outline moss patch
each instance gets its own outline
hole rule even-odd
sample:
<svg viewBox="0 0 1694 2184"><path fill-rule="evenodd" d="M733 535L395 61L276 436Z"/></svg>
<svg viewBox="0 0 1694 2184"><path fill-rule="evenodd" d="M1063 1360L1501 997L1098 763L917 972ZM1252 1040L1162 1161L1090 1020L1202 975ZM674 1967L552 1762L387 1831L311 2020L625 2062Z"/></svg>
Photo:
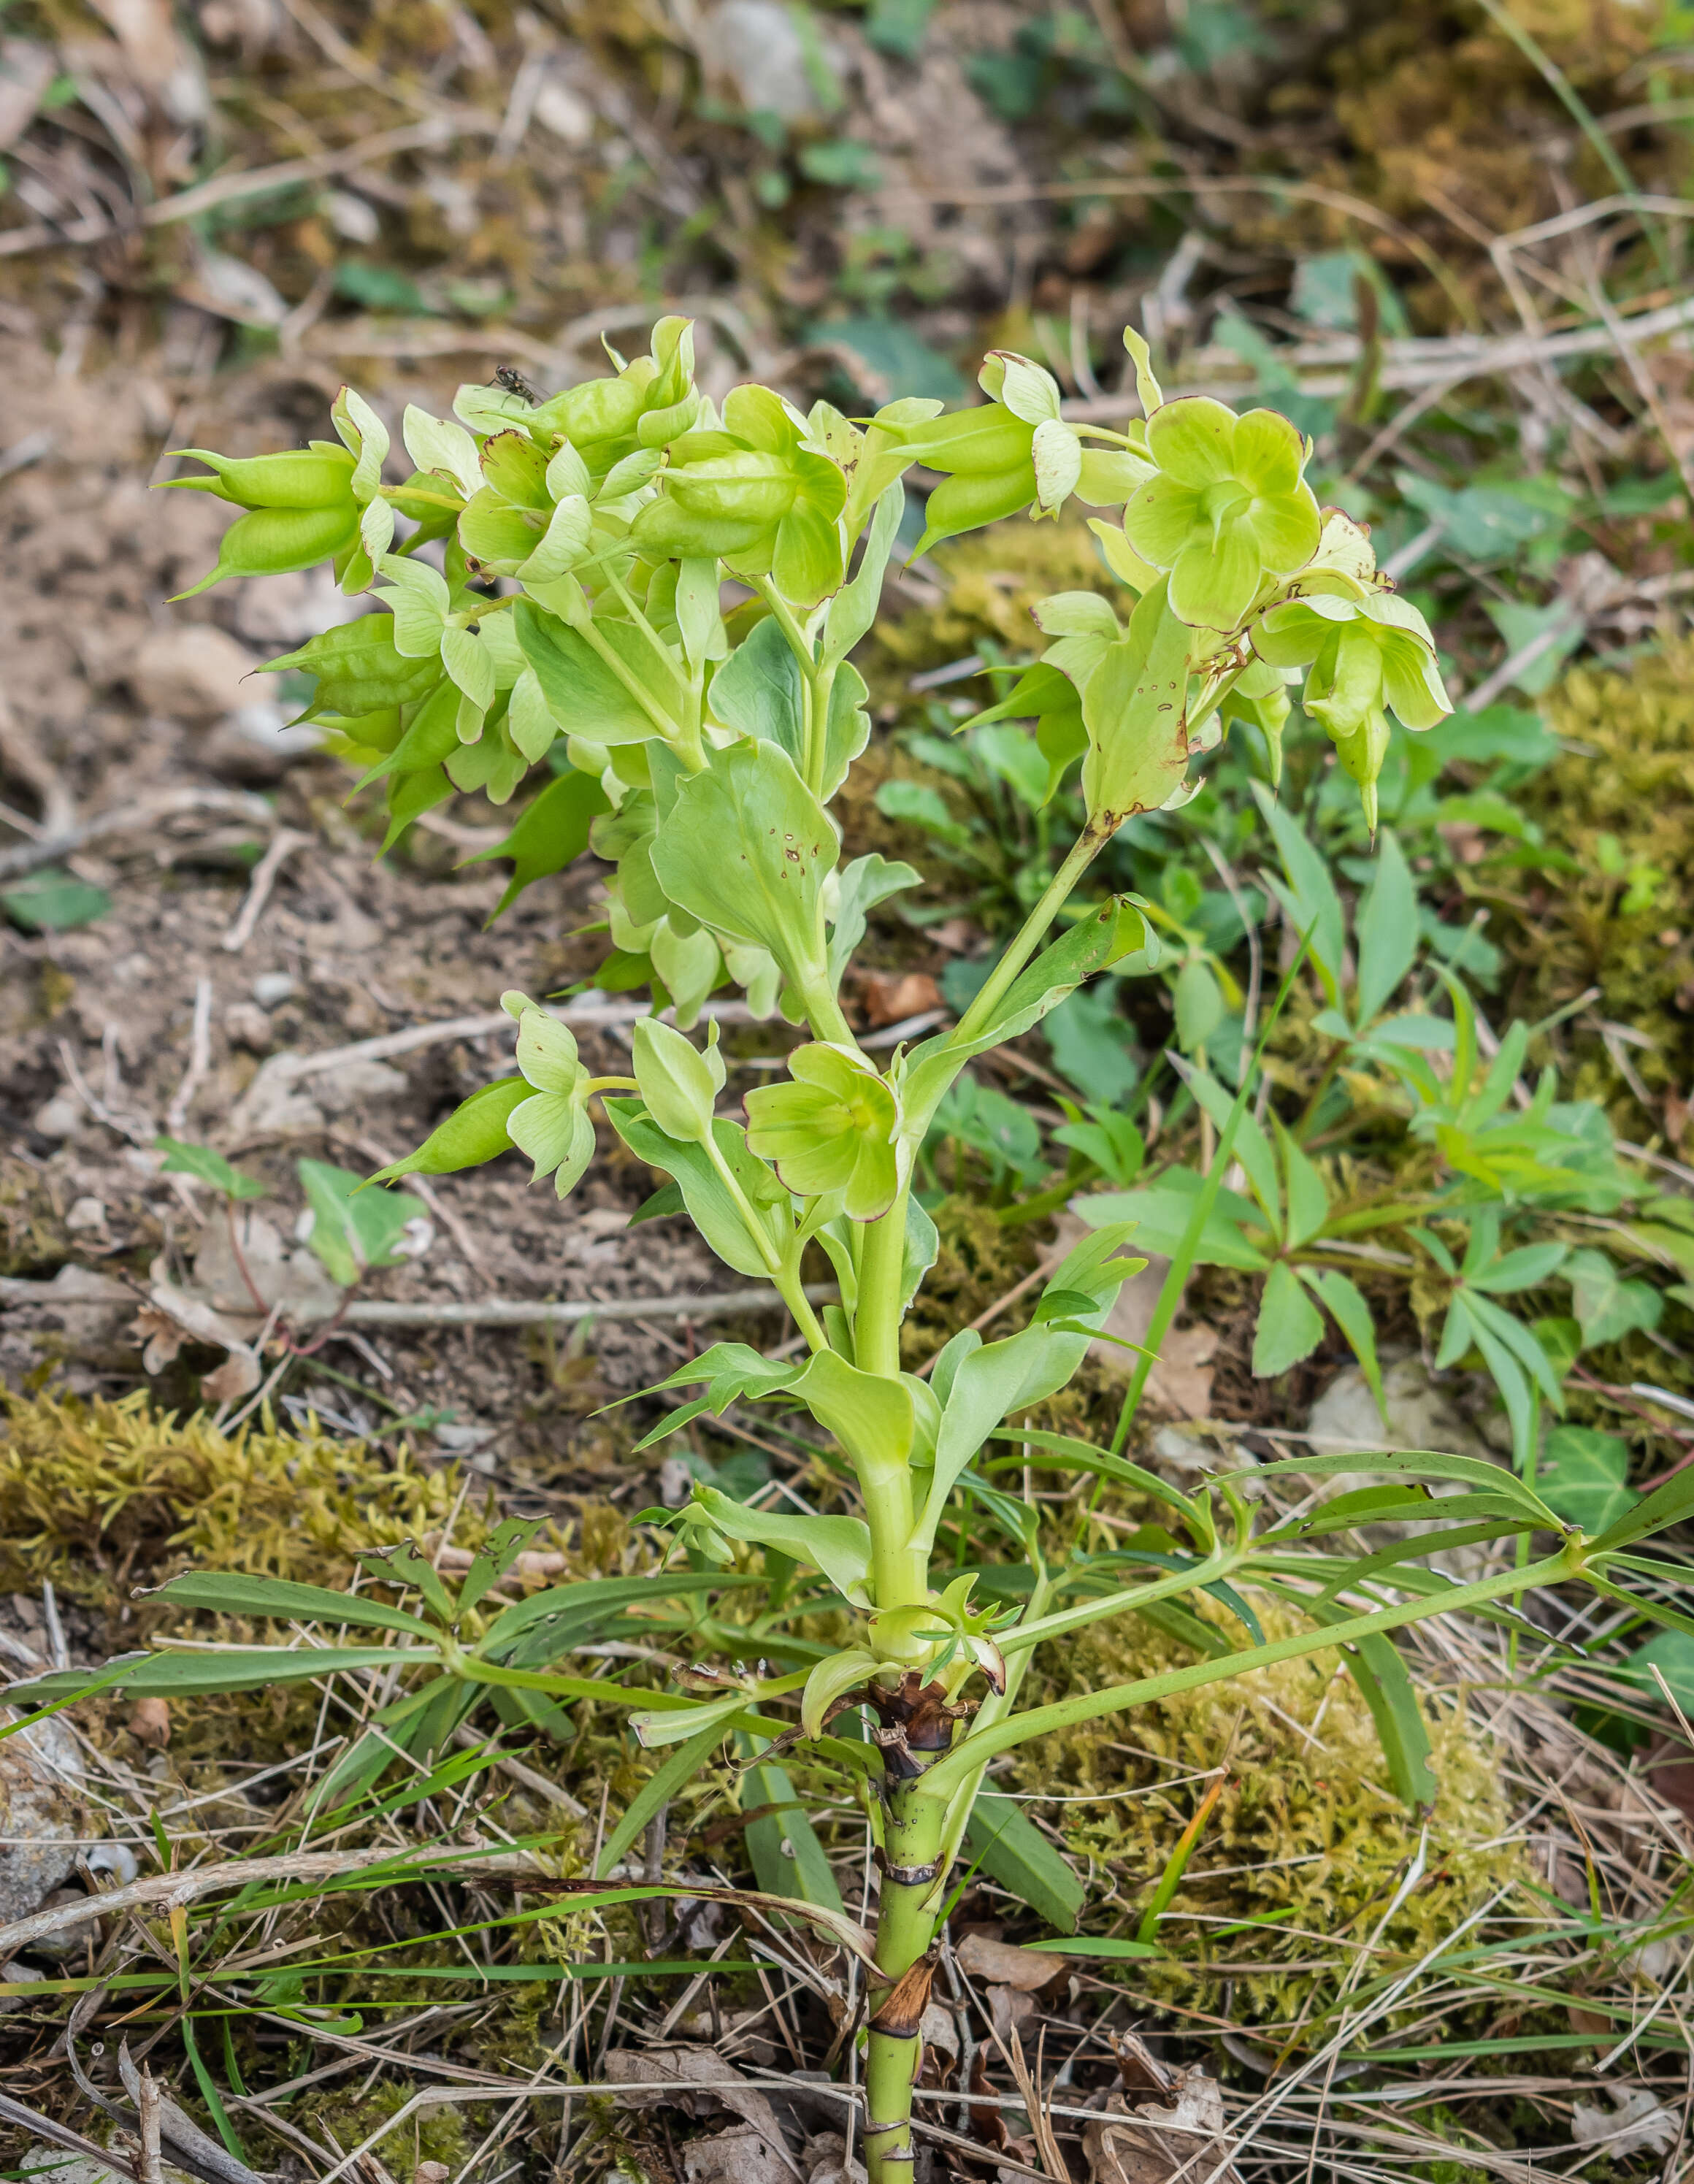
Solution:
<svg viewBox="0 0 1694 2184"><path fill-rule="evenodd" d="M1333 1654L1286 1662L1144 1707L1118 1722L1088 1724L1036 1741L1018 1752L1006 1785L1019 1791L1101 1800L1033 1808L1060 1828L1067 1847L1111 1892L1117 1930L1131 1931L1208 1785L1203 1778L1227 1767L1228 1777L1160 1931L1170 1956L1134 1966L1134 1986L1146 1999L1264 2026L1289 2024L1331 1997L1402 1882L1425 1824L1392 1793L1369 1710ZM1507 1830L1507 1804L1490 1747L1459 1705L1424 1700L1440 1794L1428 1819L1427 1872L1379 1936L1375 1969L1401 1967L1433 1947L1496 1892L1522 1876L1519 1852L1498 1840ZM1041 1655L1033 1703L1162 1672L1194 1658L1177 1642L1129 1618L1094 1625ZM1299 1628L1294 1611L1263 1598L1254 1602L1270 1638Z"/></svg>

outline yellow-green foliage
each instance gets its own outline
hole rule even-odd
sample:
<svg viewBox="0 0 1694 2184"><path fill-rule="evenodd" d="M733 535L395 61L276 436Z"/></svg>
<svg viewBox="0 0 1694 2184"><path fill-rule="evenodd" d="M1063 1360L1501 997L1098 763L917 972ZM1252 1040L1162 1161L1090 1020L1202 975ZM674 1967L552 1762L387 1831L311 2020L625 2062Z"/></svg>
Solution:
<svg viewBox="0 0 1694 2184"><path fill-rule="evenodd" d="M1119 1720L1056 1734L1022 1748L1005 1786L1023 1791L1113 1800L1034 1808L1060 1828L1072 1852L1095 1865L1093 1896L1106 1879L1131 1931L1208 1784L1190 1779L1227 1766L1229 1774L1160 1933L1170 1956L1134 1966L1134 1985L1147 1997L1266 2026L1288 2023L1334 1992L1402 1881L1424 1825L1392 1792L1370 1713L1333 1654L1284 1663L1146 1706ZM1429 1820L1428 1877L1396 1914L1379 1943L1379 1970L1421 1955L1520 1870L1517 1851L1497 1841L1507 1828L1507 1801L1489 1750L1459 1706L1426 1706L1440 1793ZM1097 1624L1037 1657L1042 1679L1030 1697L1045 1700L1161 1672L1194 1658L1178 1642L1129 1618ZM1292 1610L1256 1600L1268 1637L1297 1628ZM1221 1927L1273 1914L1276 1925L1219 1936ZM1206 1601L1202 1610L1240 1643L1240 1626Z"/></svg>
<svg viewBox="0 0 1694 2184"><path fill-rule="evenodd" d="M950 1195L936 1208L933 1215L940 1240L939 1255L901 1329L902 1362L912 1368L939 1348L947 1339L1009 1290L1035 1262L1038 1254L1028 1228L1004 1227L990 1206L967 1196Z"/></svg>
<svg viewBox="0 0 1694 2184"><path fill-rule="evenodd" d="M119 1399L7 1396L0 1447L0 1588L36 1588L45 1577L70 1599L111 1606L136 1582L157 1583L182 1567L236 1569L341 1586L353 1577L356 1549L396 1544L442 1526L460 1494L457 1468L426 1468L406 1454L390 1459L356 1442L280 1433L270 1423L249 1424L226 1436L199 1412L187 1418L153 1412L145 1390ZM487 1528L482 1511L468 1497L454 1524L458 1543L474 1547Z"/></svg>
<svg viewBox="0 0 1694 2184"><path fill-rule="evenodd" d="M1686 998L1694 989L1694 639L1682 639L1613 673L1584 667L1568 675L1549 703L1549 725L1574 747L1534 783L1523 799L1555 847L1568 851L1578 869L1556 879L1548 903L1533 905L1522 927L1520 949L1528 992L1513 999L1516 1012L1532 1019L1596 983L1603 994L1596 1013L1643 1032L1653 1044L1631 1052L1641 1077L1654 1090L1671 1084L1685 1093L1694 1073L1694 1008ZM1616 1072L1596 1042L1567 1091L1615 1101L1620 1090Z"/></svg>

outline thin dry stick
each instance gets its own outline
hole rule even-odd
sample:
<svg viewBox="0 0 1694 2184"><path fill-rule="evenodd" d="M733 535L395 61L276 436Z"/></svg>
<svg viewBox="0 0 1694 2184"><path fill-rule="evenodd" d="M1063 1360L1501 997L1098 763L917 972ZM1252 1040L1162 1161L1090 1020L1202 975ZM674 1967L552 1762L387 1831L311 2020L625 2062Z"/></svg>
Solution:
<svg viewBox="0 0 1694 2184"><path fill-rule="evenodd" d="M246 793L212 788L191 787L166 791L129 803L122 808L98 814L78 825L43 833L37 839L0 850L0 881L9 880L58 862L97 840L113 834L146 828L170 817L203 812L269 827L276 824L276 815L260 797Z"/></svg>
<svg viewBox="0 0 1694 2184"><path fill-rule="evenodd" d="M139 2184L164 2184L160 2136L160 2089L148 2070L144 2065L138 2075L137 2094L140 2148Z"/></svg>
<svg viewBox="0 0 1694 2184"><path fill-rule="evenodd" d="M82 1074L68 1041L62 1039L58 1043L58 1050L65 1075L74 1092L93 1117L139 1146L149 1146L155 1134L148 1118L134 1115L123 1116L99 1100Z"/></svg>
<svg viewBox="0 0 1694 2184"><path fill-rule="evenodd" d="M209 1072L210 1058L210 1015L214 988L209 978L203 976L198 980L191 1037L190 1058L183 1077L165 1112L164 1133L179 1139L185 1129L193 1095Z"/></svg>
<svg viewBox="0 0 1694 2184"><path fill-rule="evenodd" d="M440 116L369 136L343 149L217 176L141 209L138 220L144 227L166 226L196 218L220 206L307 182L326 180L408 151L444 148L459 136L498 133L499 120L490 115L460 109L450 117ZM20 255L36 250L102 242L122 231L119 222L90 214L70 222L38 222L0 232L0 257Z"/></svg>
<svg viewBox="0 0 1694 2184"><path fill-rule="evenodd" d="M1050 1274L1066 1254L1064 1248L1048 1253L1032 1271L976 1316L963 1331L979 1331ZM928 1378L933 1371L941 1352L938 1351L917 1368L917 1378Z"/></svg>
<svg viewBox="0 0 1694 2184"><path fill-rule="evenodd" d="M222 938L221 945L227 953L240 954L252 936L283 862L296 850L305 846L313 839L310 835L287 828L279 828L252 873L248 891L236 918Z"/></svg>

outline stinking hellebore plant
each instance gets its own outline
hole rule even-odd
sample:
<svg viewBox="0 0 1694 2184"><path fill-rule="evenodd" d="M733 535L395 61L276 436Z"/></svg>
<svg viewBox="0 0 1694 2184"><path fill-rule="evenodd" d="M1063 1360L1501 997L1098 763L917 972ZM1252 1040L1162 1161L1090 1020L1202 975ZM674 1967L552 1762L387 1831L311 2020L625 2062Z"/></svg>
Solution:
<svg viewBox="0 0 1694 2184"><path fill-rule="evenodd" d="M598 1613L591 1587L555 1588L484 1620L493 1560L455 1596L415 1554L391 1566L421 1592L421 1613L258 1580L192 1575L170 1589L181 1602L381 1626L377 1646L141 1655L121 1669L131 1689L178 1691L382 1667L401 1693L332 1775L338 1796L374 1779L393 1751L442 1744L482 1698L545 1730L571 1698L631 1706L666 1796L729 1739L756 1764L801 1740L856 1783L881 1852L867 2005L866 2158L876 2184L911 2176L911 2094L938 1930L989 1763L1026 1740L1299 1654L1338 1646L1374 1708L1395 1782L1413 1803L1433 1796L1429 1740L1390 1630L1448 1607L1505 1616L1535 1586L1647 1568L1626 1550L1694 1504L1687 1472L1591 1542L1503 1469L1458 1457L1320 1457L1260 1467L1254 1478L1317 1480L1363 1466L1390 1479L1283 1523L1223 1475L1189 1495L1113 1455L1006 1422L1067 1384L1129 1273L1126 1225L1094 1233L1050 1274L1028 1326L997 1341L956 1334L925 1379L901 1368L900 1325L939 1247L911 1184L925 1131L968 1061L1027 1031L1092 974L1154 942L1135 900L1080 894L1089 865L1125 820L1193 794L1190 765L1240 717L1277 742L1300 680L1369 801L1391 710L1414 729L1446 710L1429 630L1378 573L1365 532L1312 496L1307 443L1279 414L1162 394L1133 334L1145 421L1120 434L1065 420L1054 381L1021 356L990 357L975 409L899 401L861 428L823 402L803 414L768 388L738 387L718 410L694 388L688 326L656 326L649 354L539 403L485 386L460 388L451 421L406 411L404 482L388 483L389 436L370 405L346 392L332 411L338 442L240 464L208 454L203 486L242 507L215 575L302 568L328 556L349 591L376 583L381 607L277 663L319 677L311 710L387 788L391 837L457 788L506 800L533 765L560 759L506 843L516 889L592 848L613 866L607 912L618 983L650 985L655 1011L636 1024L631 1076L594 1078L562 1022L515 992L515 1065L376 1179L462 1169L518 1147L563 1197L592 1159L597 1112L638 1158L671 1179L644 1212L685 1212L719 1259L779 1290L804 1340L800 1358L718 1343L661 1384L699 1387L649 1439L740 1400L802 1407L843 1454L844 1512L752 1506L701 1484L677 1519L690 1568L612 1585L617 1614L682 1599L678 1647L761 1658L682 1691L637 1691L553 1669ZM1084 499L1125 603L1079 592L1043 602L1036 714L1055 782L1079 760L1086 825L961 1019L880 1063L861 1048L839 995L872 908L919 876L872 854L845 863L831 804L870 735L864 682L849 655L872 624L914 462L945 475L928 504L928 537ZM1134 1613L1188 1640L1191 1667L1020 1712L1034 1649L1101 1618ZM1087 1472L1127 1485L1162 1514L1109 1553L1056 1557L1031 1506L992 1483L1004 1465ZM725 982L805 1032L783 1080L748 1093L744 1123L724 1112L725 1056L688 1033ZM1312 1552L1310 1540L1409 1513L1440 1526L1362 1560ZM1457 1585L1421 1559L1436 1547L1504 1538L1527 1552L1496 1574ZM958 1570L967 1509L1013 1542L1018 1562ZM839 1940L850 1930L829 1881L786 1903ZM801 1613L847 1613L852 1639L835 1651L788 1634ZM813 1310L801 1264L814 1243L834 1267L839 1301ZM1293 1635L1265 1642L1247 1590L1298 1606ZM754 1621L700 1619L703 1596L738 1602L766 1589ZM840 1714L869 1721L869 1740L831 1733ZM65 1696L75 1677L36 1680L29 1697ZM1206 1592L1224 1621L1181 1605Z"/></svg>

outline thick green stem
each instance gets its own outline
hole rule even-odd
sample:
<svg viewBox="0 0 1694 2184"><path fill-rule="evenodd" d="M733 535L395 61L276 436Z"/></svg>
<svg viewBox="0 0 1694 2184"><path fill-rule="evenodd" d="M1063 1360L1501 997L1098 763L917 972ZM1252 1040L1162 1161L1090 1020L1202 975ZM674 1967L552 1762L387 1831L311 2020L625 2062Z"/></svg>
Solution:
<svg viewBox="0 0 1694 2184"><path fill-rule="evenodd" d="M928 1987L921 1967L933 1938L936 1919L928 1901L933 1894L945 1812L939 1802L918 1798L916 1779L890 1783L875 1953L879 1975L872 1981L866 2084L868 2112L863 2147L871 2184L911 2184L913 2153L910 2126L912 2088L922 2047L921 2023Z"/></svg>
<svg viewBox="0 0 1694 2184"><path fill-rule="evenodd" d="M1110 838L1111 828L1091 819L989 977L961 1019L951 1038L961 1044L978 1034L992 1020L995 1009L1033 954L1083 873Z"/></svg>

